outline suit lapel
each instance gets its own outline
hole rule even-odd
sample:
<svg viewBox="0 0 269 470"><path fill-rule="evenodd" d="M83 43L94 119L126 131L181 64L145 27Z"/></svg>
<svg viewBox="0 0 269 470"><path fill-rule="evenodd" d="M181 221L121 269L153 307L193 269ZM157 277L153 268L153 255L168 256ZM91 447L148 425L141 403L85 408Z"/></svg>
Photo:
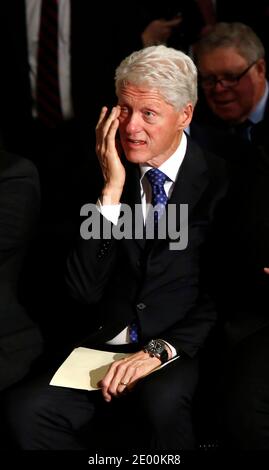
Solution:
<svg viewBox="0 0 269 470"><path fill-rule="evenodd" d="M176 220L169 221L169 227L171 230L171 224L173 221L173 227L176 227L177 234L181 232L181 209L180 204L187 204L188 216L189 222L192 215L193 210L200 199L208 183L208 174L207 165L201 149L188 137L188 141L186 153L178 174L172 194L168 202L168 206L171 204L175 204L176 208ZM170 240L169 234L167 234L167 240ZM168 215L169 213L169 206L168 208Z"/></svg>
<svg viewBox="0 0 269 470"><path fill-rule="evenodd" d="M132 236L134 241L143 249L145 246L145 238L140 239L135 236L135 223L138 221L135 221L135 207L137 204L137 215L141 224L143 224L143 218L141 200L140 175L139 166L131 163L127 162L125 167L126 171L126 182L122 198L123 203L127 204L131 207L132 213Z"/></svg>
<svg viewBox="0 0 269 470"><path fill-rule="evenodd" d="M207 165L201 149L188 137L188 140L186 154L183 161L171 196L168 204L176 204L177 221L179 221L180 209L180 204L188 204L188 213L190 217L193 210L208 182Z"/></svg>

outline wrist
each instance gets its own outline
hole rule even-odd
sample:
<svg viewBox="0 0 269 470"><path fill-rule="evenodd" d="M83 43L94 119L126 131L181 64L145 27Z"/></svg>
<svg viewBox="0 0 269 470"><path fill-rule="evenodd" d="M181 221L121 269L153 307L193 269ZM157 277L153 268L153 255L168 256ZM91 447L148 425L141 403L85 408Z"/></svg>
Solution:
<svg viewBox="0 0 269 470"><path fill-rule="evenodd" d="M146 358L151 360L153 366L156 367L160 366L162 363L162 362L160 358L156 356L151 353L150 353L144 349L143 350L143 354L144 354Z"/></svg>
<svg viewBox="0 0 269 470"><path fill-rule="evenodd" d="M122 193L122 187L121 189L115 188L109 188L105 187L103 190L101 195L100 198L99 198L102 205L113 205L120 204L120 201Z"/></svg>
<svg viewBox="0 0 269 470"><path fill-rule="evenodd" d="M143 350L149 354L152 357L159 359L162 364L166 363L170 358L169 352L169 348L165 342L163 340L159 339L154 339L144 346ZM170 354L172 354L171 352L170 350Z"/></svg>

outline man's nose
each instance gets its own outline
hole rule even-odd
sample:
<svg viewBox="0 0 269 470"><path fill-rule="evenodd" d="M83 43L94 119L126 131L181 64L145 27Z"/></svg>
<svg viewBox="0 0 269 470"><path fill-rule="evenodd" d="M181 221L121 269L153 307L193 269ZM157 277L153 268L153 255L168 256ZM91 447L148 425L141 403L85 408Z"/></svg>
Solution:
<svg viewBox="0 0 269 470"><path fill-rule="evenodd" d="M137 114L133 114L128 117L128 118L126 126L126 132L130 134L131 134L138 131L141 127L140 120L139 116Z"/></svg>
<svg viewBox="0 0 269 470"><path fill-rule="evenodd" d="M216 82L214 87L214 91L216 92L220 92L227 91L227 87L223 86L222 82L223 81L219 80L217 81Z"/></svg>

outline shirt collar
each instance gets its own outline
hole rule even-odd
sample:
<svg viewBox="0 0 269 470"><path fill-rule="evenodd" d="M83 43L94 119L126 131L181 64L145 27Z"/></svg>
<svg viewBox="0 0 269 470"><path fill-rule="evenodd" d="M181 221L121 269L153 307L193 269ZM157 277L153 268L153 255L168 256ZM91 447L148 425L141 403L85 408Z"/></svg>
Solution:
<svg viewBox="0 0 269 470"><path fill-rule="evenodd" d="M262 97L253 111L252 111L248 117L249 120L254 124L255 124L263 120L265 112L267 100L268 100L269 90L268 82L266 80L266 86L265 91Z"/></svg>
<svg viewBox="0 0 269 470"><path fill-rule="evenodd" d="M187 139L185 133L183 133L181 139L180 143L175 152L157 169L161 170L172 182L175 182L181 165L183 161L186 152L187 144ZM139 164L141 176L140 182L142 180L146 172L152 168L150 165L142 163L144 164Z"/></svg>

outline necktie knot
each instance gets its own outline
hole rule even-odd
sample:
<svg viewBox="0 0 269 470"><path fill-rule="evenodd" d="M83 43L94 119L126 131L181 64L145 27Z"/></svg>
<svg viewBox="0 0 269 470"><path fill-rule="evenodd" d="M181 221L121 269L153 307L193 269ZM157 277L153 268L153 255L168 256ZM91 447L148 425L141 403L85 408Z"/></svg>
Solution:
<svg viewBox="0 0 269 470"><path fill-rule="evenodd" d="M146 174L147 178L152 186L154 186L159 187L159 188L164 186L165 181L169 180L169 179L162 171L157 168L151 168Z"/></svg>
<svg viewBox="0 0 269 470"><path fill-rule="evenodd" d="M253 122L251 120L247 119L245 121L241 123L236 125L234 128L234 133L239 137L242 139L247 140L251 140L251 130L253 126Z"/></svg>
<svg viewBox="0 0 269 470"><path fill-rule="evenodd" d="M151 185L152 189L152 203L154 207L158 204L165 206L167 203L168 198L164 189L164 182L170 180L168 179L170 178L157 168L151 168L146 174L146 176Z"/></svg>

